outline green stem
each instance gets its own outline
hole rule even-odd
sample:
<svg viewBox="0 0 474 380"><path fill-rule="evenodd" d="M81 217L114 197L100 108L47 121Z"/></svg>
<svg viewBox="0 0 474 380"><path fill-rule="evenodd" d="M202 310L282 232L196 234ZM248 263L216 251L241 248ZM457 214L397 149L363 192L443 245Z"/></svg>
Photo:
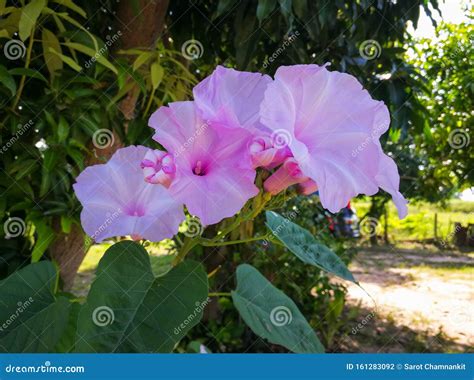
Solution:
<svg viewBox="0 0 474 380"><path fill-rule="evenodd" d="M246 243L259 240L264 240L268 238L268 235L262 235L264 236L253 237L251 238L238 240L221 242L214 242L213 240L201 239L200 243L199 244L203 246L224 246L229 245Z"/></svg>
<svg viewBox="0 0 474 380"><path fill-rule="evenodd" d="M197 245L199 244L199 240L198 239L194 239L187 237L189 238L186 238L178 254L173 261L173 266L177 265L184 260L185 256Z"/></svg>
<svg viewBox="0 0 474 380"><path fill-rule="evenodd" d="M154 98L155 90L154 88L151 93L145 110L144 115L148 115L148 113L152 104L153 98Z"/></svg>
<svg viewBox="0 0 474 380"><path fill-rule="evenodd" d="M17 93L16 94L14 102L11 109L15 110L21 97L24 86L25 85L26 77L24 74L21 78ZM30 36L29 38L30 38L27 50L26 60L25 64L25 68L28 69L30 63L32 51L34 39L34 29L33 27L33 32Z"/></svg>
<svg viewBox="0 0 474 380"><path fill-rule="evenodd" d="M209 295L207 296L212 297L227 296L231 296L231 293L229 292L212 292L207 294Z"/></svg>

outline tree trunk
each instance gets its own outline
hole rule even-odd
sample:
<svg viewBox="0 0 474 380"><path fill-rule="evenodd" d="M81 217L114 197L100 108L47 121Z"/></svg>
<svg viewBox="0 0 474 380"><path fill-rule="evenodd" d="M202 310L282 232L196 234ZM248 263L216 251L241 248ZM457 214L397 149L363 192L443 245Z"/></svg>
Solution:
<svg viewBox="0 0 474 380"><path fill-rule="evenodd" d="M65 291L69 291L73 284L75 276L86 254L85 247L85 237L80 226L73 224L70 233L66 234L59 232L56 239L50 248L51 255L55 262L58 264L62 283L62 287ZM60 226L55 225L55 230L60 232Z"/></svg>
<svg viewBox="0 0 474 380"><path fill-rule="evenodd" d="M117 14L118 22L118 29L122 32L121 45L122 49L140 48L147 49L152 48L164 29L165 21L169 0L139 0L138 14L136 13L133 1L121 1L118 6ZM74 224L69 234L62 233L60 223L55 223L54 227L57 237L49 250L52 259L58 263L64 290L70 290L73 284L75 276L86 254L83 230ZM105 162L122 144L117 134L114 133L114 143L105 149L96 149L91 143L90 150L94 152L87 161L87 166ZM137 86L129 92L120 105L120 109L126 120L132 120L135 114L136 104L140 93Z"/></svg>
<svg viewBox="0 0 474 380"><path fill-rule="evenodd" d="M139 0L140 11L137 15L131 1L121 1L117 14L119 22L117 26L119 29L123 27L120 47L125 50L135 48L149 49L154 47L164 29L165 23L165 18L169 4L169 0L156 0L152 1L146 0ZM132 120L134 117L136 105L140 93L138 85L135 85L121 102L120 108L126 120Z"/></svg>

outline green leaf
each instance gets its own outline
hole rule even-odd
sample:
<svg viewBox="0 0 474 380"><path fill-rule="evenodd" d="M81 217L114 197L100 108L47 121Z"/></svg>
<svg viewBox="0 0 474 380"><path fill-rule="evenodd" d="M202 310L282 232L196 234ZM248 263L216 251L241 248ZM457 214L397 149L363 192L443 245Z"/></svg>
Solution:
<svg viewBox="0 0 474 380"><path fill-rule="evenodd" d="M58 280L57 272L53 264L47 261L44 261L29 265L0 282L0 290L2 305L0 309L0 320L2 324L0 328L0 352L52 352L64 333L69 313L69 301L63 297L54 298L54 294Z"/></svg>
<svg viewBox="0 0 474 380"><path fill-rule="evenodd" d="M271 12L275 9L277 2L277 0L259 0L258 3L256 14L260 24L261 24L264 19L269 16Z"/></svg>
<svg viewBox="0 0 474 380"><path fill-rule="evenodd" d="M49 51L54 54L61 58L61 60L73 69L77 71L78 72L82 71L82 67L77 64L73 59L60 53L56 51L52 48L49 48Z"/></svg>
<svg viewBox="0 0 474 380"><path fill-rule="evenodd" d="M81 306L78 302L72 302L70 305L70 311L68 321L63 333L61 336L54 349L54 352L65 353L74 352L76 334L77 330L77 321Z"/></svg>
<svg viewBox="0 0 474 380"><path fill-rule="evenodd" d="M37 313L31 318L24 322L21 327L17 328L5 337L0 340L0 351L9 352L20 352L49 353L53 351L65 330L68 319L70 304L68 300L63 297L59 297L56 301Z"/></svg>
<svg viewBox="0 0 474 380"><path fill-rule="evenodd" d="M46 195L49 190L51 186L52 178L51 174L43 165L41 177L40 192L40 197L42 197Z"/></svg>
<svg viewBox="0 0 474 380"><path fill-rule="evenodd" d="M14 68L9 70L10 74L15 76L16 75L29 77L33 78L38 79L46 83L48 83L47 79L39 72L35 70L28 68L18 67L20 68Z"/></svg>
<svg viewBox="0 0 474 380"><path fill-rule="evenodd" d="M393 143L397 143L399 140L401 136L402 129L389 128L389 136L391 140Z"/></svg>
<svg viewBox="0 0 474 380"><path fill-rule="evenodd" d="M154 90L156 90L161 82L164 74L164 70L162 66L157 62L154 62L151 66L151 76L152 86Z"/></svg>
<svg viewBox="0 0 474 380"><path fill-rule="evenodd" d="M258 270L246 263L237 267L237 289L231 292L234 304L242 317L255 334L266 339L272 343L284 346L293 352L302 353L319 353L324 352L324 348L311 327L292 300L281 291L273 286Z"/></svg>
<svg viewBox="0 0 474 380"><path fill-rule="evenodd" d="M61 142L60 143L65 141L69 133L69 125L65 118L61 115L59 119L58 128L57 130L58 142Z"/></svg>
<svg viewBox="0 0 474 380"><path fill-rule="evenodd" d="M44 58L46 64L49 72L52 77L55 73L63 68L63 62L61 58L57 55L51 52L50 48L59 53L62 54L62 50L59 41L54 33L43 27L42 36L42 42Z"/></svg>
<svg viewBox="0 0 474 380"><path fill-rule="evenodd" d="M216 17L218 17L222 15L227 12L233 7L237 0L220 0L218 4L216 13Z"/></svg>
<svg viewBox="0 0 474 380"><path fill-rule="evenodd" d="M77 5L71 0L53 0L53 1L70 9L81 15L82 17L86 18L87 16L86 12L80 7Z"/></svg>
<svg viewBox="0 0 474 380"><path fill-rule="evenodd" d="M89 30L82 25L73 18L72 18L66 13L58 13L46 7L45 11L46 13L56 15L60 17L70 23L84 32L90 37L94 45L96 51L100 50L99 49L97 40L93 34L89 32Z"/></svg>
<svg viewBox="0 0 474 380"><path fill-rule="evenodd" d="M150 59L153 57L154 53L155 52L150 52L146 51L146 52L141 53L136 59L134 62L132 67L134 71L135 71Z"/></svg>
<svg viewBox="0 0 474 380"><path fill-rule="evenodd" d="M294 254L301 260L306 263L316 266L330 273L332 273L344 279L357 283L351 272L337 255L327 247L316 240L309 231L299 226L275 212L271 211L266 211L266 225L279 240Z"/></svg>
<svg viewBox="0 0 474 380"><path fill-rule="evenodd" d="M31 260L33 263L39 261L48 247L52 244L56 236L54 230L50 227L42 220L35 220L34 222L36 230L37 238L31 256Z"/></svg>
<svg viewBox="0 0 474 380"><path fill-rule="evenodd" d="M69 234L71 231L72 225L74 221L74 219L70 217L63 215L62 214L60 221L62 233Z"/></svg>
<svg viewBox="0 0 474 380"><path fill-rule="evenodd" d="M60 157L57 151L50 149L49 149L44 152L44 156L43 165L47 171L51 172L55 167L58 162Z"/></svg>
<svg viewBox="0 0 474 380"><path fill-rule="evenodd" d="M0 65L0 80L3 85L9 90L12 96L16 95L17 88L16 83L13 77L12 76L3 65Z"/></svg>
<svg viewBox="0 0 474 380"><path fill-rule="evenodd" d="M95 50L81 44L73 42L65 42L64 45L68 47L72 48L93 58L102 65L106 67L112 71L116 74L118 74L118 70L117 69L111 62L107 60L104 56L99 50Z"/></svg>
<svg viewBox="0 0 474 380"><path fill-rule="evenodd" d="M107 250L100 262L86 302L79 313L77 333L76 352L171 352L174 347L189 330L200 321L207 298L208 289L207 276L201 264L190 261L186 261L175 267L164 276L155 278L151 270L149 255L141 245L130 241L124 241L116 244Z"/></svg>
<svg viewBox="0 0 474 380"><path fill-rule="evenodd" d="M24 7L23 7L19 23L19 35L21 40L24 41L29 37L36 22L42 11L46 5L46 0L33 0Z"/></svg>

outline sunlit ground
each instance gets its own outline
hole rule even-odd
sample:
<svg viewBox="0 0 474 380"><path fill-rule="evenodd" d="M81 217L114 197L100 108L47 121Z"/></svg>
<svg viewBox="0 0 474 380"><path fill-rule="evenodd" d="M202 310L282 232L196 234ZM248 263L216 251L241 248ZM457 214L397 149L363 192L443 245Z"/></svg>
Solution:
<svg viewBox="0 0 474 380"><path fill-rule="evenodd" d="M434 351L459 352L472 350L474 343L474 289L473 285L474 273L474 255L456 252L447 252L390 248L392 249L363 249L351 265L351 269L371 298L356 286L349 285L348 303L353 306L357 305L373 312L377 315L366 328L375 331L379 325L390 321L400 329L393 329L387 341L380 347L365 347L364 352L396 352L400 349L403 353L403 345L399 342L406 338L406 327L419 338L425 336L417 351L426 352ZM353 338L363 346L374 341L374 338L360 341L358 336ZM356 318L364 320L364 312Z"/></svg>

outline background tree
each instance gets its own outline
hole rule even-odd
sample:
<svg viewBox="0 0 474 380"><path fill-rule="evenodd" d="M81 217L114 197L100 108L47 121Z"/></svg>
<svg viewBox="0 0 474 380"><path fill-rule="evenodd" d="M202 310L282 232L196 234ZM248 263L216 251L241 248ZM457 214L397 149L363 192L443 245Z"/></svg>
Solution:
<svg viewBox="0 0 474 380"><path fill-rule="evenodd" d="M416 146L414 154L419 160L419 169L416 173L418 184L415 191L410 193L411 197L437 201L448 198L457 192L474 185L474 157L472 149L470 149L471 137L474 126L474 89L472 60L474 56L474 26L471 22L455 25L443 23L437 27L435 41L424 39L416 42L413 62L419 69L421 74L429 79L426 91L420 94L420 100L428 112L428 117L424 119L423 133L414 136L413 142Z"/></svg>
<svg viewBox="0 0 474 380"><path fill-rule="evenodd" d="M405 60L404 44L409 40L406 30L408 20L416 24L421 7L437 9L437 0L366 1L340 0L332 2L257 0L241 2L232 0L179 2L133 0L117 2L113 1L57 0L4 1L0 3L0 40L4 54L0 56L0 102L0 143L2 147L0 169L0 216L5 228L1 230L1 271L2 277L31 260L37 261L45 254L59 262L65 287L69 286L90 242L83 236L78 223L80 209L71 189L74 179L86 165L106 158L121 144L153 143L147 122L150 112L166 102L188 98L196 80L209 74L218 63L272 74L279 65L301 63L331 63L333 69L356 75L375 98L383 100L390 106L392 117L391 131L383 139L394 157L399 154L397 150L409 130L424 131L426 109L416 95L426 85L415 68ZM402 191L408 184L402 180ZM20 230L10 229L17 224Z"/></svg>

